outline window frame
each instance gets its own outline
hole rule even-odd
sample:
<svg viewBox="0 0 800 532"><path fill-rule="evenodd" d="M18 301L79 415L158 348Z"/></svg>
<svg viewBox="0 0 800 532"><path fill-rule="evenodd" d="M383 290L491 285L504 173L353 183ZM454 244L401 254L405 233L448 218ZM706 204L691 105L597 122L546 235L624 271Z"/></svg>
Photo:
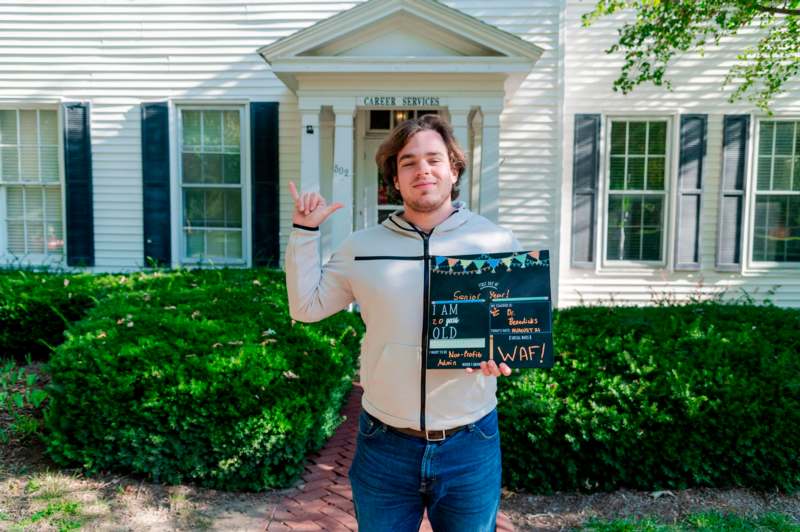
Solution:
<svg viewBox="0 0 800 532"><path fill-rule="evenodd" d="M755 230L755 212L757 192L759 148L761 126L762 122L800 122L800 115L790 114L772 116L762 113L757 114L753 113L750 118L750 141L747 147L748 162L746 172L744 212L743 217L743 234L742 251L744 255L742 262L743 266L743 273L786 272L796 273L800 268L800 261L793 262L757 261L752 258L753 254ZM800 124L796 127L800 131Z"/></svg>
<svg viewBox="0 0 800 532"><path fill-rule="evenodd" d="M66 267L68 252L68 243L66 211L64 144L65 129L63 108L62 101L44 100L23 102L7 101L0 102L0 110L26 111L37 110L56 111L58 184L60 192L61 208L61 222L63 242L62 250L59 254L37 253L27 253L18 257L9 253L7 249L8 242L7 209L7 187L16 185L12 183L0 184L0 264L6 266L14 265L18 260L20 266L28 265L35 266L51 266ZM45 187L49 186L55 187L56 183L41 184ZM36 186L34 183L28 186Z"/></svg>
<svg viewBox="0 0 800 532"><path fill-rule="evenodd" d="M672 271L674 245L670 245L675 237L675 188L677 163L679 140L675 137L680 133L675 125L679 116L674 113L647 113L603 114L602 131L600 142L600 149L603 156L598 183L598 198L597 227L595 235L596 248L600 258L596 262L596 273L637 273L652 274L657 272ZM661 250L662 259L658 261L644 260L607 260L608 209L610 188L611 140L611 128L614 121L634 122L665 121L667 125L665 148L665 168L663 197L665 202L662 215L664 223L662 235Z"/></svg>
<svg viewBox="0 0 800 532"><path fill-rule="evenodd" d="M194 268L200 267L205 268L236 267L252 268L252 214L251 163L250 100L234 100L217 98L206 100L190 99L171 99L169 107L170 120L171 198L171 214L173 259L172 264L173 268L181 267ZM181 145L182 133L181 110L218 111L229 111L234 110L240 112L241 172L242 210L242 259L204 258L193 258L185 255L186 239L183 230L183 194Z"/></svg>

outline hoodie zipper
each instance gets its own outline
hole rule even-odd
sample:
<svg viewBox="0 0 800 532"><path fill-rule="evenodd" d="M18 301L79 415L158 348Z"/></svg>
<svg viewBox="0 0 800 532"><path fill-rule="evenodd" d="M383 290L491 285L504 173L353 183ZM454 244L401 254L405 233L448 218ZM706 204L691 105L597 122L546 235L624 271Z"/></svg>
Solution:
<svg viewBox="0 0 800 532"><path fill-rule="evenodd" d="M422 431L426 430L425 416L426 398L426 377L428 349L428 329L430 318L429 313L430 309L429 270L429 262L430 258L429 249L429 238L433 231L433 228L429 234L421 233L423 240L423 308L423 322L421 342L421 383L420 388L421 392L420 403L420 426Z"/></svg>

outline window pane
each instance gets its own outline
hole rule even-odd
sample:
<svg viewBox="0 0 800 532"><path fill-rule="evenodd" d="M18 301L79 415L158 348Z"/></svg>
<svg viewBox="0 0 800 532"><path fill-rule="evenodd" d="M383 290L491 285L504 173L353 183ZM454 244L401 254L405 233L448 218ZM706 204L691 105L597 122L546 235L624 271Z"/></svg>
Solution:
<svg viewBox="0 0 800 532"><path fill-rule="evenodd" d="M627 190L642 190L644 187L644 177L645 159L641 157L630 157L628 160L628 177L626 187Z"/></svg>
<svg viewBox="0 0 800 532"><path fill-rule="evenodd" d="M386 130L390 129L390 122L391 120L390 111L386 110L371 110L370 113L370 129L377 129Z"/></svg>
<svg viewBox="0 0 800 532"><path fill-rule="evenodd" d="M642 212L643 216L642 222L644 226L653 227L660 227L663 219L662 212L663 198L647 198L643 200Z"/></svg>
<svg viewBox="0 0 800 532"><path fill-rule="evenodd" d="M790 202L791 196L757 196L754 230L754 239L753 260L759 260L784 262L788 260L787 251L787 243L792 241L793 234L800 237L794 224L797 220L797 202Z"/></svg>
<svg viewBox="0 0 800 532"><path fill-rule="evenodd" d="M203 177L202 181L205 183L219 183L223 182L222 175L222 154L218 153L204 153L202 156L202 171Z"/></svg>
<svg viewBox="0 0 800 532"><path fill-rule="evenodd" d="M18 153L18 149L15 147L2 147L0 150L0 179L7 181L19 181Z"/></svg>
<svg viewBox="0 0 800 532"><path fill-rule="evenodd" d="M625 155L625 149L626 122L612 122L611 131L611 155Z"/></svg>
<svg viewBox="0 0 800 532"><path fill-rule="evenodd" d="M793 155L794 135L794 122L777 122L775 130L775 155Z"/></svg>
<svg viewBox="0 0 800 532"><path fill-rule="evenodd" d="M235 228L242 228L241 194L241 190L238 189L234 190L225 190L225 222L224 227Z"/></svg>
<svg viewBox="0 0 800 532"><path fill-rule="evenodd" d="M201 127L200 125L201 115L200 111L192 111L186 110L182 112L183 121L182 125L183 133L183 145L186 147L191 147L200 146L201 142Z"/></svg>
<svg viewBox="0 0 800 532"><path fill-rule="evenodd" d="M63 239L62 225L60 221L50 221L46 223L47 247L47 253L52 253L54 254L63 253L64 240Z"/></svg>
<svg viewBox="0 0 800 532"><path fill-rule="evenodd" d="M793 183L792 190L796 191L800 191L800 156L794 158L793 175ZM797 152L800 153L800 150Z"/></svg>
<svg viewBox="0 0 800 532"><path fill-rule="evenodd" d="M787 250L786 260L793 262L800 262L800 196L791 196L788 203L789 211L787 215L788 222L787 227L788 231Z"/></svg>
<svg viewBox="0 0 800 532"><path fill-rule="evenodd" d="M771 174L772 158L763 156L758 158L757 183L757 190L770 190L770 178Z"/></svg>
<svg viewBox="0 0 800 532"><path fill-rule="evenodd" d="M201 159L202 155L195 153L182 153L182 173L183 181L189 183L198 183L202 182L202 163Z"/></svg>
<svg viewBox="0 0 800 532"><path fill-rule="evenodd" d="M62 217L61 200L61 187L56 187L48 186L45 190L46 214L46 218L51 221L56 220L60 222Z"/></svg>
<svg viewBox="0 0 800 532"><path fill-rule="evenodd" d="M33 110L24 110L19 111L20 119L20 131L21 143L24 145L37 145L38 143L37 113Z"/></svg>
<svg viewBox="0 0 800 532"><path fill-rule="evenodd" d="M665 158L661 157L649 157L647 164L647 184L646 189L651 190L664 190L665 164Z"/></svg>
<svg viewBox="0 0 800 532"><path fill-rule="evenodd" d="M642 227L641 259L657 261L661 259L661 229L657 227Z"/></svg>
<svg viewBox="0 0 800 532"><path fill-rule="evenodd" d="M36 188L28 187L25 191L25 199L26 209L25 218L28 220L40 221L44 218L43 205L43 192L41 188Z"/></svg>
<svg viewBox="0 0 800 532"><path fill-rule="evenodd" d="M615 190L620 190L624 189L625 156L612 156L610 163L610 189Z"/></svg>
<svg viewBox="0 0 800 532"><path fill-rule="evenodd" d="M225 232L221 231L208 231L207 236L207 244L208 246L206 255L210 257L225 257Z"/></svg>
<svg viewBox="0 0 800 532"><path fill-rule="evenodd" d="M25 181L39 181L39 165L38 148L35 146L27 146L23 145L20 149L21 159L21 179Z"/></svg>
<svg viewBox="0 0 800 532"><path fill-rule="evenodd" d="M772 155L772 150L774 135L774 123L770 122L761 122L759 137L759 155L769 156Z"/></svg>
<svg viewBox="0 0 800 532"><path fill-rule="evenodd" d="M22 220L24 216L24 203L23 188L20 186L12 186L7 188L7 217L10 219L15 219Z"/></svg>
<svg viewBox="0 0 800 532"><path fill-rule="evenodd" d="M647 122L630 122L629 125L628 150L628 154L645 154L645 149Z"/></svg>
<svg viewBox="0 0 800 532"><path fill-rule="evenodd" d="M44 146L40 148L41 168L42 180L48 182L58 182L59 178L58 165L58 146Z"/></svg>
<svg viewBox="0 0 800 532"><path fill-rule="evenodd" d="M28 251L30 253L44 253L45 249L44 242L44 224L40 221L27 221Z"/></svg>
<svg viewBox="0 0 800 532"><path fill-rule="evenodd" d="M624 260L641 260L641 227L637 226L633 226L624 228L623 236L624 240L623 247Z"/></svg>
<svg viewBox="0 0 800 532"><path fill-rule="evenodd" d="M8 251L13 254L18 255L26 254L24 231L24 222L10 221L7 223L8 237Z"/></svg>
<svg viewBox="0 0 800 532"><path fill-rule="evenodd" d="M42 144L56 146L58 143L58 135L57 112L52 110L39 110L40 128L40 136Z"/></svg>
<svg viewBox="0 0 800 532"><path fill-rule="evenodd" d="M201 227L205 225L205 193L202 189L190 188L184 190L184 225L191 227Z"/></svg>
<svg viewBox="0 0 800 532"><path fill-rule="evenodd" d="M230 231L226 233L227 256L230 258L242 258L242 232L237 232Z"/></svg>
<svg viewBox="0 0 800 532"><path fill-rule="evenodd" d="M788 157L775 157L773 174L772 189L778 191L786 191L791 189L791 170L792 158Z"/></svg>
<svg viewBox="0 0 800 532"><path fill-rule="evenodd" d="M223 159L223 165L224 183L239 183L241 180L241 168L240 163L241 157L239 153L233 154L225 154L221 156Z"/></svg>
<svg viewBox="0 0 800 532"><path fill-rule="evenodd" d="M17 113L13 110L0 110L0 144L11 145L16 145L18 141L17 134Z"/></svg>
<svg viewBox="0 0 800 532"><path fill-rule="evenodd" d="M189 257L198 257L204 254L205 244L204 231L195 229L186 231L186 255Z"/></svg>
<svg viewBox="0 0 800 532"><path fill-rule="evenodd" d="M240 136L239 111L224 111L224 143L226 147L235 146L238 150L240 143Z"/></svg>
<svg viewBox="0 0 800 532"><path fill-rule="evenodd" d="M221 151L222 139L222 130L221 111L203 111L203 136L204 150L208 151L216 148L215 151Z"/></svg>
<svg viewBox="0 0 800 532"><path fill-rule="evenodd" d="M666 134L667 126L666 122L649 122L649 145L648 152L649 154L666 155Z"/></svg>
<svg viewBox="0 0 800 532"><path fill-rule="evenodd" d="M225 216L224 213L224 191L220 190L206 189L205 196L205 225L212 227L224 227Z"/></svg>

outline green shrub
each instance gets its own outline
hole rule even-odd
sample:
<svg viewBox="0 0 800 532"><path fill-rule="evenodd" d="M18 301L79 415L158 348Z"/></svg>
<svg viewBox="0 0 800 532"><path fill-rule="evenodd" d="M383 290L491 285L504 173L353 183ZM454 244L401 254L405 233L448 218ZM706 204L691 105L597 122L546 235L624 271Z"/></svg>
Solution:
<svg viewBox="0 0 800 532"><path fill-rule="evenodd" d="M800 310L735 304L702 303L683 306L640 308L572 308L557 312L553 325L556 360L553 369L520 372L507 379L500 379L498 396L503 442L505 482L509 486L535 492L559 490L610 490L618 488L661 489L695 486L738 486L795 491L800 483Z"/></svg>
<svg viewBox="0 0 800 532"><path fill-rule="evenodd" d="M288 314L285 286L281 272L266 270L196 270L191 272L144 274L131 277L132 290L113 293L90 310L87 317L67 332L68 340L54 351L51 361L50 403L45 412L47 453L59 464L81 466L89 473L108 470L142 473L153 480L169 483L194 482L202 486L228 490L256 490L288 486L301 471L306 454L321 447L340 421L339 411L354 375L362 326L358 317L343 312L318 326L293 323Z"/></svg>
<svg viewBox="0 0 800 532"><path fill-rule="evenodd" d="M15 271L1 270L0 275L0 356L23 363L27 354L36 361L47 360L52 348L64 340L63 334L69 323L81 318L103 293L114 288L113 283L107 276L94 276L90 274L73 275L38 273L22 270Z"/></svg>

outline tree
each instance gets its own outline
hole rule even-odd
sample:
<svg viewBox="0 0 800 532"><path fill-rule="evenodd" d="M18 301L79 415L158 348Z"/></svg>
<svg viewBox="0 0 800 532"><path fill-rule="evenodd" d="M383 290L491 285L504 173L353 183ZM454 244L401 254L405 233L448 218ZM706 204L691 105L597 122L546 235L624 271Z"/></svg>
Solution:
<svg viewBox="0 0 800 532"><path fill-rule="evenodd" d="M672 88L665 75L669 61L683 52L697 49L701 54L708 43L718 44L723 37L735 35L742 29L755 27L761 30L759 41L738 54L738 61L727 73L724 84L738 85L729 98L731 102L745 98L767 112L776 95L781 94L785 83L800 74L800 0L600 0L593 11L582 15L583 26L588 26L598 18L626 9L635 9L636 19L619 29L619 40L606 53L623 52L626 59L620 74L614 83L614 89L626 94L642 83L649 81L656 85Z"/></svg>

